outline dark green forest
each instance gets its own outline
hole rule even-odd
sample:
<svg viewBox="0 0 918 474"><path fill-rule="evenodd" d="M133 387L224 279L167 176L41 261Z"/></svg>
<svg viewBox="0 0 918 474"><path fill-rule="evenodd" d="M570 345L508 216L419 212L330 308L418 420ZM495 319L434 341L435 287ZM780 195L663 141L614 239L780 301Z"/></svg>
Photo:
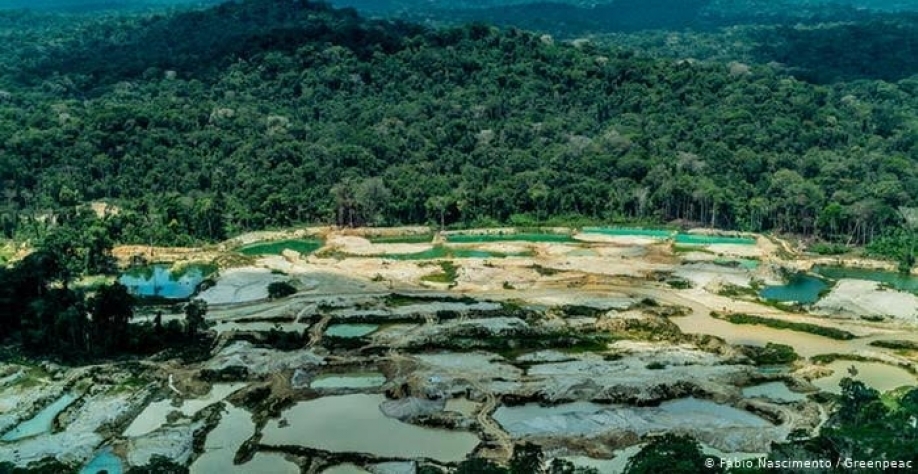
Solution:
<svg viewBox="0 0 918 474"><path fill-rule="evenodd" d="M624 46L560 41L511 28L503 30L480 24L435 30L397 21L365 20L354 12L307 1L247 0L207 9L157 15L86 17L67 22L59 16L20 12L0 12L0 184L0 228L6 237L43 239L65 209L101 199L123 209L101 224L116 242L176 244L216 240L244 230L307 223L384 225L434 222L465 226L502 223L672 221L742 230L784 232L860 245L901 226L899 208L917 205L918 83L912 76L826 82L795 76L784 66L680 60L645 55ZM890 51L890 42L869 36L854 43L868 55L877 46ZM904 16L888 34L916 35L918 23ZM833 43L858 29L831 30ZM799 54L812 70L823 64ZM804 42L788 34L787 45Z"/></svg>

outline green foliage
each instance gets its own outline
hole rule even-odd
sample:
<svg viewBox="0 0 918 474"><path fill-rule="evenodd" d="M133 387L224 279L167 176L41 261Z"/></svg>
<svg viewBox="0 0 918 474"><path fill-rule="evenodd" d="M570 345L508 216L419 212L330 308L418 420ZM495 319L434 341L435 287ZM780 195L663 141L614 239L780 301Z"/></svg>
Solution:
<svg viewBox="0 0 918 474"><path fill-rule="evenodd" d="M912 230L900 229L895 229L889 231L882 236L872 241L867 247L867 254L871 256L893 259L897 261L899 265L899 272L909 274L915 264L916 258L915 252L918 239Z"/></svg>
<svg viewBox="0 0 918 474"><path fill-rule="evenodd" d="M150 16L79 18L72 23L16 12L5 16L0 76L0 183L16 183L0 201L0 229L7 237L34 238L58 249L68 273L105 268L105 235L110 241L177 246L217 240L245 230L313 222L370 225L437 222L440 226L567 221L687 221L731 229L787 231L861 245L900 223L895 209L916 204L918 95L910 78L894 83L871 81L820 85L788 80L787 71L753 63L740 71L717 62L691 62L643 56L622 48L548 41L537 34L472 25L433 31L400 22L370 21L320 3L246 0L201 10ZM863 50L909 38L918 26L903 17L866 29L860 24L778 32L760 61L823 66L800 50L801 38L872 61L856 69L872 73L874 57ZM86 226L78 204L103 199L119 205L119 212ZM639 10L633 1L612 6L616 22ZM838 39L863 32L869 40L848 51ZM834 69L826 77L849 77Z"/></svg>
<svg viewBox="0 0 918 474"><path fill-rule="evenodd" d="M206 314L208 309L207 304L204 300L198 299L194 299L185 304L184 308L185 318L185 324L187 333L190 338L194 338L197 334L199 328L203 327L205 322L204 317Z"/></svg>
<svg viewBox="0 0 918 474"><path fill-rule="evenodd" d="M89 308L92 315L92 330L93 340L97 351L104 354L108 354L116 350L124 349L128 341L127 336L130 321L133 317L135 300L124 285L117 282L110 285L102 285L88 301Z"/></svg>
<svg viewBox="0 0 918 474"><path fill-rule="evenodd" d="M451 261L444 260L437 262L441 268L442 272L431 275L425 276L421 279L424 281L439 283L447 283L453 286L456 282L456 279L458 275L458 266Z"/></svg>
<svg viewBox="0 0 918 474"><path fill-rule="evenodd" d="M661 473L676 474L719 473L723 472L718 463L711 467L706 466L705 462L707 458L703 455L700 445L690 436L668 433L650 441L643 449L632 457L628 462L625 469L625 474L657 474Z"/></svg>
<svg viewBox="0 0 918 474"><path fill-rule="evenodd" d="M797 361L799 358L792 346L769 342L764 347L756 346L739 346L740 351L752 360L755 365L786 365Z"/></svg>
<svg viewBox="0 0 918 474"><path fill-rule="evenodd" d="M514 445L513 453L509 463L509 470L511 474L527 474L541 472L544 460L544 456L540 446L529 442L521 444Z"/></svg>
<svg viewBox="0 0 918 474"><path fill-rule="evenodd" d="M267 289L269 298L272 299L282 298L296 293L296 288L288 282L273 282L269 284Z"/></svg>
<svg viewBox="0 0 918 474"><path fill-rule="evenodd" d="M711 316L716 318L725 320L735 324L740 324L761 325L779 329L784 329L814 334L838 340L850 340L855 338L854 334L840 329L812 324L788 321L740 313L726 313L712 312Z"/></svg>
<svg viewBox="0 0 918 474"><path fill-rule="evenodd" d="M124 474L188 474L189 470L188 468L176 463L161 455L153 455L148 463L143 466L131 466Z"/></svg>
<svg viewBox="0 0 918 474"><path fill-rule="evenodd" d="M456 474L509 474L509 471L505 468L486 459L480 458L473 458L462 461L453 472Z"/></svg>
<svg viewBox="0 0 918 474"><path fill-rule="evenodd" d="M845 245L837 243L833 243L819 242L808 247L808 250L819 255L840 255L848 253L851 249Z"/></svg>
<svg viewBox="0 0 918 474"><path fill-rule="evenodd" d="M63 463L53 458L47 458L37 463L33 463L27 468L23 468L17 467L10 462L6 462L0 461L0 474L74 474L78 472L78 469Z"/></svg>
<svg viewBox="0 0 918 474"><path fill-rule="evenodd" d="M872 346L885 348L897 350L918 351L918 342L907 340L874 340L868 344Z"/></svg>
<svg viewBox="0 0 918 474"><path fill-rule="evenodd" d="M882 459L899 462L918 462L918 431L911 421L916 414L914 400L918 399L918 389L899 394L890 406L885 405L877 391L852 378L844 378L840 383L842 391L835 409L817 437L783 444L776 445L769 457L773 459ZM865 472L863 469L847 468L842 464L838 472ZM896 472L911 472L907 469L890 469ZM867 472L881 472L877 470Z"/></svg>

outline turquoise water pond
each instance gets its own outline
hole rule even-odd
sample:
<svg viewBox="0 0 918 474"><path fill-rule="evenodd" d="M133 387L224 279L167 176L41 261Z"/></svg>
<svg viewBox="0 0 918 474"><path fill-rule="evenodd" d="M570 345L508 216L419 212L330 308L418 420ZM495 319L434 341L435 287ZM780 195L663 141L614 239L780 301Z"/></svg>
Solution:
<svg viewBox="0 0 918 474"><path fill-rule="evenodd" d="M486 235L458 234L447 235L447 241L453 243L484 243L499 242L518 241L540 243L568 243L577 242L572 236L567 234L545 233L508 233L504 234L488 234Z"/></svg>
<svg viewBox="0 0 918 474"><path fill-rule="evenodd" d="M918 293L918 277L916 277L895 272L860 268L855 268L836 266L813 266L812 272L824 277L835 280L842 279L853 279L873 281L883 283L899 290Z"/></svg>
<svg viewBox="0 0 918 474"><path fill-rule="evenodd" d="M769 286L763 289L759 294L764 298L770 300L784 302L796 302L804 304L810 304L817 301L821 292L829 287L824 281L818 278L804 274L798 274L791 277L787 284L783 285Z"/></svg>
<svg viewBox="0 0 918 474"><path fill-rule="evenodd" d="M21 423L17 427L3 435L0 440L5 441L15 441L51 432L54 419L64 410L78 398L75 395L68 393L63 395L54 402L42 410L32 418Z"/></svg>
<svg viewBox="0 0 918 474"><path fill-rule="evenodd" d="M169 265L153 265L144 267L139 267L128 270L119 277L118 281L127 287L130 292L136 296L145 297L156 296L169 299L180 299L187 298L194 294L198 285L216 269L212 266L200 265L192 265L185 267L178 273L173 273Z"/></svg>
<svg viewBox="0 0 918 474"><path fill-rule="evenodd" d="M626 228L628 227L584 227L582 232L613 236L625 236L648 237L662 239L670 239L675 233L674 231L662 229Z"/></svg>
<svg viewBox="0 0 918 474"><path fill-rule="evenodd" d="M760 262L758 260L750 259L741 259L718 258L714 260L715 264L729 267L734 266L744 269L749 270L754 270L758 267Z"/></svg>
<svg viewBox="0 0 918 474"><path fill-rule="evenodd" d="M677 244L696 245L730 244L749 245L754 245L756 242L755 238L708 235L690 234L680 233L676 235L675 241Z"/></svg>
<svg viewBox="0 0 918 474"><path fill-rule="evenodd" d="M329 326L325 331L325 335L329 336L345 338L358 338L369 334L377 330L379 326L372 324L338 324Z"/></svg>
<svg viewBox="0 0 918 474"><path fill-rule="evenodd" d="M754 238L680 233L673 230L618 227L584 227L582 232L613 236L622 236L645 237L660 239L667 239L674 238L677 244L695 245L730 244L753 245L757 242Z"/></svg>
<svg viewBox="0 0 918 474"><path fill-rule="evenodd" d="M110 447L106 447L98 452L94 458L85 466L79 472L79 474L99 474L103 473L110 474L123 474L123 463L121 459L113 453Z"/></svg>
<svg viewBox="0 0 918 474"><path fill-rule="evenodd" d="M314 252L323 246L323 241L316 239L291 239L284 240L256 243L245 246L237 250L242 254L251 256L264 255L279 255L286 249L292 250L300 253L304 255L309 254Z"/></svg>

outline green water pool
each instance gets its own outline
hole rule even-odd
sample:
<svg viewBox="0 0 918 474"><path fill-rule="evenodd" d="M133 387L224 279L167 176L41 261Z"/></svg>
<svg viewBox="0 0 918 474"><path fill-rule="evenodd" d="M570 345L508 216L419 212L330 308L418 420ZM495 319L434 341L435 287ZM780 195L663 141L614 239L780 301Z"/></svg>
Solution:
<svg viewBox="0 0 918 474"><path fill-rule="evenodd" d="M899 290L918 293L918 277L916 277L895 272L861 268L817 265L813 267L812 271L817 274L826 278L835 280L844 279L853 279L873 281L885 284Z"/></svg>
<svg viewBox="0 0 918 474"><path fill-rule="evenodd" d="M760 293L763 298L774 301L785 302L796 302L804 304L808 304L815 303L819 298L820 293L828 287L827 283L821 279L816 277L800 273L791 277L787 283L783 285L766 286Z"/></svg>
<svg viewBox="0 0 918 474"><path fill-rule="evenodd" d="M696 245L730 244L749 245L754 245L757 241L753 238L710 235L704 235L680 233L675 236L675 241L677 244Z"/></svg>
<svg viewBox="0 0 918 474"><path fill-rule="evenodd" d="M295 251L305 255L312 253L322 247L323 241L316 239L289 239L285 240L255 243L240 248L239 252L245 255L255 256L260 255L279 255L286 249Z"/></svg>

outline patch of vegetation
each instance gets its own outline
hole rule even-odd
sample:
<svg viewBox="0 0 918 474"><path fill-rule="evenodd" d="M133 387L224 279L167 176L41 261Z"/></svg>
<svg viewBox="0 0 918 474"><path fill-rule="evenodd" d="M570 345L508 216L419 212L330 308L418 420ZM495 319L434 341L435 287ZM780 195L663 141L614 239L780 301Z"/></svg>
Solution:
<svg viewBox="0 0 918 474"><path fill-rule="evenodd" d="M639 452L629 459L624 472L628 474L690 474L709 473L718 474L724 472L718 460L704 455L701 446L691 436L667 433L651 439L649 443Z"/></svg>
<svg viewBox="0 0 918 474"><path fill-rule="evenodd" d="M799 356L792 347L788 345L768 342L764 347L745 345L739 346L739 350L750 359L752 360L755 365L760 366L787 365L799 360Z"/></svg>
<svg viewBox="0 0 918 474"><path fill-rule="evenodd" d="M385 296L383 301L387 307L399 307L420 304L441 302L448 303L476 304L480 301L470 296L429 295L419 294L413 295L398 293L390 293Z"/></svg>
<svg viewBox="0 0 918 474"><path fill-rule="evenodd" d="M321 345L327 349L332 351L337 350L341 350L345 351L358 349L370 343L370 339L366 336L358 337L342 337L338 336L324 335L321 340Z"/></svg>
<svg viewBox="0 0 918 474"><path fill-rule="evenodd" d="M493 352L511 360L523 354L539 350L552 349L569 353L602 352L607 350L609 344L619 339L613 335L605 333L583 333L570 330L550 331L537 331L526 327L512 333L493 334L485 328L471 326L464 329L435 337L430 340L413 344L407 350L414 352L420 352L432 350L454 350L458 351L481 350Z"/></svg>
<svg viewBox="0 0 918 474"><path fill-rule="evenodd" d="M296 293L297 291L295 287L288 282L272 282L267 287L269 299L276 299L285 297Z"/></svg>
<svg viewBox="0 0 918 474"><path fill-rule="evenodd" d="M204 381L213 383L218 382L229 382L242 381L247 379L249 375L249 370L243 366L229 366L224 368L216 370L208 369L202 369L199 374L199 378Z"/></svg>
<svg viewBox="0 0 918 474"><path fill-rule="evenodd" d="M682 278L671 278L666 281L667 285L675 289L688 289L692 288L692 284L689 280Z"/></svg>
<svg viewBox="0 0 918 474"><path fill-rule="evenodd" d="M876 340L870 342L869 345L877 347L899 350L918 351L918 342L906 340Z"/></svg>
<svg viewBox="0 0 918 474"><path fill-rule="evenodd" d="M597 317L603 314L606 310L603 309L585 305L564 305L559 308L564 317Z"/></svg>
<svg viewBox="0 0 918 474"><path fill-rule="evenodd" d="M645 297L640 300L636 306L639 308L643 307L648 308L654 308L660 306L658 302L654 299L650 297Z"/></svg>
<svg viewBox="0 0 918 474"><path fill-rule="evenodd" d="M828 364L839 360L843 360L861 362L873 362L885 364L901 368L914 375L918 375L918 369L916 369L910 364L890 364L883 359L855 354L829 353L831 354L822 354L811 357L811 359L814 363L823 364Z"/></svg>
<svg viewBox="0 0 918 474"><path fill-rule="evenodd" d="M435 283L446 283L452 286L456 284L456 279L458 275L458 266L451 261L443 260L438 262L442 272L422 277L422 281L425 281Z"/></svg>
<svg viewBox="0 0 918 474"><path fill-rule="evenodd" d="M59 461L52 457L49 457L37 462L30 464L28 468L17 467L13 462L0 461L0 474L76 474L80 469L72 465L66 464Z"/></svg>
<svg viewBox="0 0 918 474"><path fill-rule="evenodd" d="M666 368L666 364L656 361L646 364L646 368L650 370L659 370L664 369Z"/></svg>
<svg viewBox="0 0 918 474"><path fill-rule="evenodd" d="M372 243L379 244L410 244L431 243L434 237L434 234L417 234L413 235L385 236L371 236L366 238Z"/></svg>
<svg viewBox="0 0 918 474"><path fill-rule="evenodd" d="M819 242L808 247L808 250L819 255L840 255L845 254L851 251L849 247L840 243L833 243Z"/></svg>
<svg viewBox="0 0 918 474"><path fill-rule="evenodd" d="M664 317L657 317L649 316L642 319L627 318L617 319L608 322L608 329L615 337L620 339L650 341L665 341L678 342L683 340L685 336L676 324Z"/></svg>
<svg viewBox="0 0 918 474"><path fill-rule="evenodd" d="M145 466L131 466L124 474L188 474L189 468L181 465L161 455L153 455Z"/></svg>
<svg viewBox="0 0 918 474"><path fill-rule="evenodd" d="M538 264L534 264L529 267L535 271L541 276L552 276L562 272L559 270L547 267Z"/></svg>
<svg viewBox="0 0 918 474"><path fill-rule="evenodd" d="M732 284L726 284L718 288L717 295L734 298L751 297L758 297L758 292L755 288L741 286Z"/></svg>
<svg viewBox="0 0 918 474"><path fill-rule="evenodd" d="M672 248L673 253L677 254L696 253L705 253L715 255L715 252L707 249L702 246L684 245L677 244L673 243L671 248Z"/></svg>
<svg viewBox="0 0 918 474"><path fill-rule="evenodd" d="M840 329L806 323L787 321L741 313L722 313L716 312L711 312L711 316L717 319L722 319L734 324L760 325L778 329L790 330L809 333L838 340L850 340L855 338L854 334Z"/></svg>

